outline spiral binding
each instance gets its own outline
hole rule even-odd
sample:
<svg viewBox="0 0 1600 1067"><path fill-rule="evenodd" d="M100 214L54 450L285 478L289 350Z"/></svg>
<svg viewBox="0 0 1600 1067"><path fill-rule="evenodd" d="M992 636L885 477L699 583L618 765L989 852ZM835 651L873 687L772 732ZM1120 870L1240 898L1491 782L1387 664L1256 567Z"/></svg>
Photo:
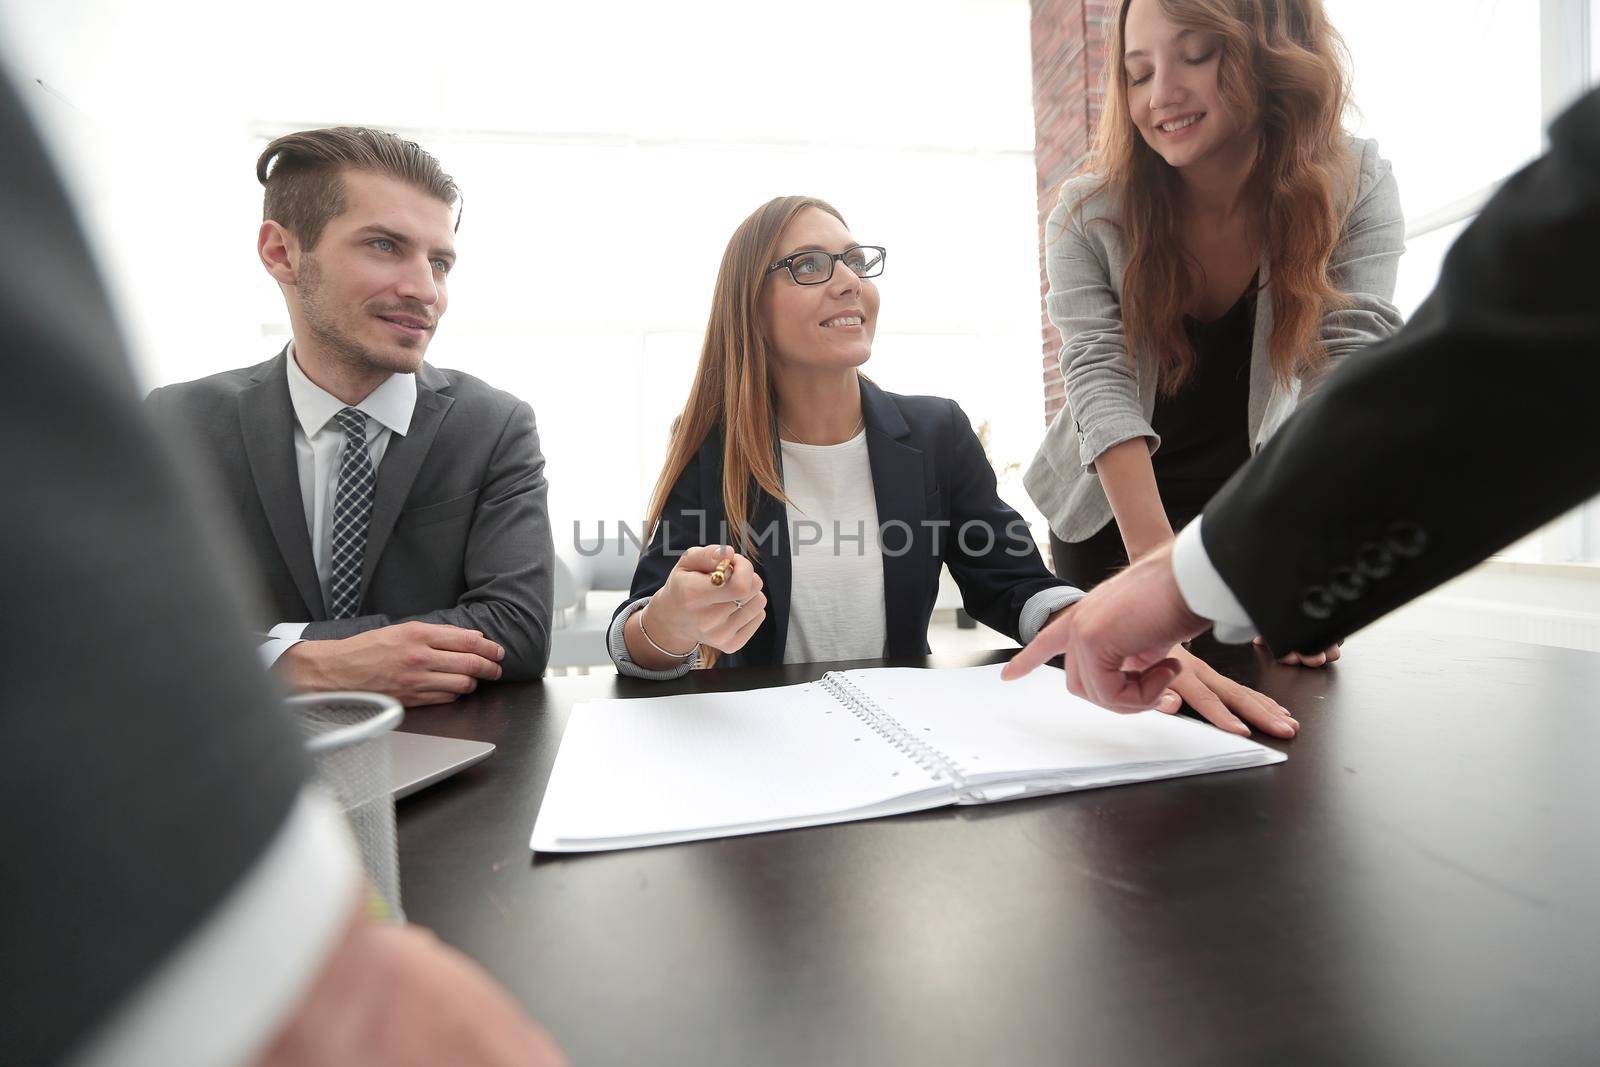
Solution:
<svg viewBox="0 0 1600 1067"><path fill-rule="evenodd" d="M892 746L927 772L934 781L949 780L956 789L965 789L965 771L944 752L915 736L852 683L836 672L827 672L821 681L822 688L844 705L860 720Z"/></svg>

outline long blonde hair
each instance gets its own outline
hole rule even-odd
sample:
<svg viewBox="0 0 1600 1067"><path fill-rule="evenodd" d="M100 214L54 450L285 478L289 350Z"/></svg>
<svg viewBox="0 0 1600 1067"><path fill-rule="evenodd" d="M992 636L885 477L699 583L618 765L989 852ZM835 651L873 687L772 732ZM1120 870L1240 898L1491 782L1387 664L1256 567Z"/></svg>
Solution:
<svg viewBox="0 0 1600 1067"><path fill-rule="evenodd" d="M1269 349L1272 371L1280 383L1321 369L1327 357L1318 326L1324 311L1349 305L1329 277L1329 262L1340 235L1339 200L1348 165L1342 118L1349 97L1344 45L1318 0L1153 0L1173 23L1216 35L1220 40L1219 91L1231 110L1261 131L1261 149L1249 179L1264 207L1264 237L1272 275L1260 284L1271 296L1274 320ZM1122 0L1106 54L1106 104L1088 169L1120 192L1121 223L1130 252L1123 278L1123 322L1130 355L1149 350L1155 358L1161 390L1170 394L1192 375L1196 358L1182 327L1182 314L1197 292L1198 265L1183 249L1178 229L1177 174L1142 138L1132 120L1123 61L1129 0Z"/></svg>
<svg viewBox="0 0 1600 1067"><path fill-rule="evenodd" d="M674 421L667 456L650 501L647 525L653 530L660 519L671 490L693 456L718 424L724 427L722 497L730 533L744 554L754 556L755 548L749 521L755 505L750 498L750 482L777 500L786 502L776 455L775 392L771 365L772 349L761 322L758 301L769 266L780 257L779 243L782 233L801 212L815 207L845 222L837 210L815 197L789 196L774 199L761 206L736 228L722 256L700 358L683 411Z"/></svg>

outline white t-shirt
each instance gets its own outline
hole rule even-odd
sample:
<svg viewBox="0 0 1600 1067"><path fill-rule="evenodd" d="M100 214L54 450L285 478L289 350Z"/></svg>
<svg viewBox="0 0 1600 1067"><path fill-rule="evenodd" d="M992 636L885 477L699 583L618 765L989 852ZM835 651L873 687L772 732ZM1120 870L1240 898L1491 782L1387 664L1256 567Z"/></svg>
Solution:
<svg viewBox="0 0 1600 1067"><path fill-rule="evenodd" d="M792 573L790 613L784 663L797 663L881 657L887 645L882 554L878 539L879 525L865 430L838 445L816 446L780 441L784 491L789 501L787 511Z"/></svg>

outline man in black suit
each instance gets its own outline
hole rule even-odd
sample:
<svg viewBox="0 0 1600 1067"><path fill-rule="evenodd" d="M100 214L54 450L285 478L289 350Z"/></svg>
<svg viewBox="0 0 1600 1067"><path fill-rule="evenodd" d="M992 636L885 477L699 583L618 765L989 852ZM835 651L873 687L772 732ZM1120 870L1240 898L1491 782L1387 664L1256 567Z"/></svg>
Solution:
<svg viewBox="0 0 1600 1067"><path fill-rule="evenodd" d="M560 1062L554 1046L478 968L422 932L365 921L359 865L337 809L308 783L302 747L250 653L236 591L221 580L230 565L185 516L192 506L143 417L109 309L65 199L4 73L0 71L0 222L10 253L0 261L0 344L7 382L0 394L0 605L0 811L0 1065L22 1067L67 1061L81 1067L200 1063L325 1064L520 1064Z"/></svg>
<svg viewBox="0 0 1600 1067"><path fill-rule="evenodd" d="M178 428L213 469L269 599L252 621L266 636L262 656L292 686L303 689L361 689L389 693L409 705L445 702L487 680L539 678L548 660L553 563L543 459L529 405L472 377L422 362L429 342L447 308L458 190L434 158L416 145L379 130L345 127L288 134L271 142L257 163L265 193L258 256L285 296L293 331L293 342L266 363L156 390L147 403L159 422Z"/></svg>
<svg viewBox="0 0 1600 1067"><path fill-rule="evenodd" d="M1016 657L1006 674L1016 677L1063 651L1071 691L1116 710L1151 707L1175 673L1170 647L1216 623L1219 639L1240 641L1257 632L1278 652L1320 650L1466 569L1600 491L1600 448L1593 431L1595 397L1600 396L1600 308L1595 261L1600 252L1600 95L1585 96L1552 126L1549 153L1511 178L1450 250L1436 290L1399 334L1348 362L1225 487L1170 549L1151 555L1082 600Z"/></svg>

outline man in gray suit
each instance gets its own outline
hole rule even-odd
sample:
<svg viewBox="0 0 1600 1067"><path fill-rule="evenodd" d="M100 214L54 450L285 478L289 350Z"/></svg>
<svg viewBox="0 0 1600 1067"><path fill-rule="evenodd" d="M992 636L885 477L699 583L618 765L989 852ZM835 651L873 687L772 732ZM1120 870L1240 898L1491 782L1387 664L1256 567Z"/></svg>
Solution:
<svg viewBox="0 0 1600 1067"><path fill-rule="evenodd" d="M317 690L356 689L389 693L411 706L451 701L483 680L537 678L548 662L553 551L542 457L529 405L468 375L439 369L422 360L446 307L459 197L456 185L421 147L382 131L344 127L289 134L272 142L258 160L257 175L266 190L257 254L287 300L294 341L267 363L156 390L147 403L160 422L180 429L214 469L268 597L261 655L292 687Z"/></svg>

